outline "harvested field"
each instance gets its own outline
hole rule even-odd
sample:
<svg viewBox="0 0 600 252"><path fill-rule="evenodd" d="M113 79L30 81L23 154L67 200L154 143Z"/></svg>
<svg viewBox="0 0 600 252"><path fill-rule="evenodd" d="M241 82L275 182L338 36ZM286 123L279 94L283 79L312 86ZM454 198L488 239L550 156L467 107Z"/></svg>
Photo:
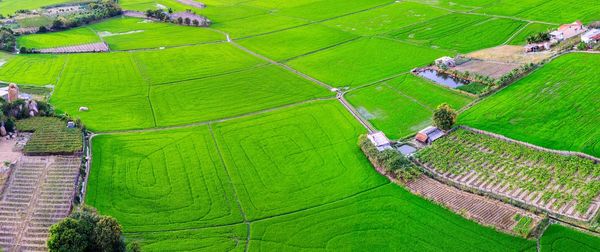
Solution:
<svg viewBox="0 0 600 252"><path fill-rule="evenodd" d="M538 63L542 61L551 57L554 53L550 51L531 53L524 53L523 46L516 46L504 45L499 47L488 48L473 52L466 55L466 57L483 61L500 62L512 64Z"/></svg>
<svg viewBox="0 0 600 252"><path fill-rule="evenodd" d="M505 232L515 234L515 228L518 223L514 216L526 216L533 220L527 228L530 230L536 227L541 220L541 217L527 212L519 208L496 200L492 200L486 197L477 195L463 191L454 187L447 185L425 176L421 177L407 183L407 186L411 192L422 196L447 207L455 212L484 225L488 226L492 226Z"/></svg>
<svg viewBox="0 0 600 252"><path fill-rule="evenodd" d="M519 64L494 61L471 60L465 63L464 63L450 69L457 71L464 72L475 73L484 76L488 76L492 78L497 79L515 69L519 67Z"/></svg>
<svg viewBox="0 0 600 252"><path fill-rule="evenodd" d="M100 43L95 43L87 44L72 46L60 47L52 48L37 50L37 52L42 53L52 53L56 54L67 53L75 53L98 52L108 52L109 48L107 44L103 42L98 42Z"/></svg>
<svg viewBox="0 0 600 252"><path fill-rule="evenodd" d="M70 213L81 162L79 157L58 156L30 157L23 156L17 164L8 184L5 193L0 201L0 248L9 251L47 251L46 242L49 227L65 217Z"/></svg>
<svg viewBox="0 0 600 252"><path fill-rule="evenodd" d="M563 216L580 221L589 221L596 216L600 208L600 164L596 164L591 160L573 156L567 156L531 149L520 144L507 142L484 135L465 130L457 130L448 136L435 142L432 146L421 151L417 154L417 158L428 170L448 180L474 189L508 198L516 202L538 208L558 216Z"/></svg>

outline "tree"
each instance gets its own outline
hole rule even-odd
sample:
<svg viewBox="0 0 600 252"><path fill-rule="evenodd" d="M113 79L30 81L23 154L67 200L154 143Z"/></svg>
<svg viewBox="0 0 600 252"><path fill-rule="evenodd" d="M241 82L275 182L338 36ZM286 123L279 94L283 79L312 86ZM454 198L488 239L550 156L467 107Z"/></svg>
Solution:
<svg viewBox="0 0 600 252"><path fill-rule="evenodd" d="M122 230L120 225L117 220L109 216L102 216L96 224L94 231L95 244L98 246L98 251L104 251L108 252L113 251L124 251L123 245L124 245L121 239Z"/></svg>
<svg viewBox="0 0 600 252"><path fill-rule="evenodd" d="M577 49L579 50L583 50L581 51L586 50L588 49L586 48L588 48L586 43L585 42L581 42L577 45Z"/></svg>
<svg viewBox="0 0 600 252"><path fill-rule="evenodd" d="M192 22L193 25L195 26L199 26L199 21L196 19L195 18Z"/></svg>
<svg viewBox="0 0 600 252"><path fill-rule="evenodd" d="M88 240L84 233L80 233L82 225L79 220L69 217L51 226L50 231L49 238L47 243L49 251L72 251L76 252L80 251L82 252L86 250L89 245Z"/></svg>
<svg viewBox="0 0 600 252"><path fill-rule="evenodd" d="M126 251L129 252L142 252L140 244L136 241L134 241L128 244L127 245Z"/></svg>
<svg viewBox="0 0 600 252"><path fill-rule="evenodd" d="M62 29L64 25L63 21L60 19L55 19L52 24L51 29L56 30Z"/></svg>
<svg viewBox="0 0 600 252"><path fill-rule="evenodd" d="M455 123L457 114L454 109L451 108L448 104L444 103L440 105L439 105L435 111L434 112L433 119L435 126L443 130L447 130L451 129L454 124Z"/></svg>
<svg viewBox="0 0 600 252"><path fill-rule="evenodd" d="M191 22L190 18L187 18L187 16L184 20L184 21L186 25L190 25L191 23Z"/></svg>
<svg viewBox="0 0 600 252"><path fill-rule="evenodd" d="M39 27L38 32L39 33L44 33L48 32L48 29L44 26L43 25Z"/></svg>
<svg viewBox="0 0 600 252"><path fill-rule="evenodd" d="M177 23L180 24L184 23L183 22L183 18L182 17L178 17L177 19Z"/></svg>

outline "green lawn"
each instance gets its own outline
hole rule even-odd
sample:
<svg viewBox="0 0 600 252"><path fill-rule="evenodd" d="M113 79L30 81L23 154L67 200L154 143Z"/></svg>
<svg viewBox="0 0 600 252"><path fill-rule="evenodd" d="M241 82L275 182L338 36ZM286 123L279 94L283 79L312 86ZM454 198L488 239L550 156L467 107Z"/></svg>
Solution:
<svg viewBox="0 0 600 252"><path fill-rule="evenodd" d="M449 52L404 43L382 38L362 38L357 40L303 57L298 58L288 62L290 66L304 73L314 77L330 85L339 87L348 86L354 87L376 81L408 71L416 67L426 65L441 56L449 54Z"/></svg>
<svg viewBox="0 0 600 252"><path fill-rule="evenodd" d="M126 50L152 48L179 46L185 45L198 44L210 42L222 41L226 40L225 36L219 33L205 28L197 27L182 26L173 24L157 22L150 22L135 18L122 17L124 18L114 18L107 21L91 25L90 28L97 32L108 44L112 50Z"/></svg>
<svg viewBox="0 0 600 252"><path fill-rule="evenodd" d="M357 38L357 36L318 24L315 24L263 35L237 41L241 45L251 50L274 60L280 61L312 52L325 48L337 45Z"/></svg>
<svg viewBox="0 0 600 252"><path fill-rule="evenodd" d="M420 130L431 124L432 111L441 103L447 103L457 110L473 100L473 98L434 84L428 82L410 74L407 74L383 83L351 91L346 96L347 100L356 108L362 116L371 122L375 128L383 131L389 138L396 139L401 138Z"/></svg>
<svg viewBox="0 0 600 252"><path fill-rule="evenodd" d="M52 32L41 34L34 34L23 36L19 36L17 42L19 47L22 47L38 49L52 48L85 44L101 42L100 38L90 29L87 27L81 27L59 32Z"/></svg>
<svg viewBox="0 0 600 252"><path fill-rule="evenodd" d="M546 252L566 252L570 251L589 252L598 251L600 247L600 237L587 234L578 231L559 225L551 225L544 233L541 239L541 251Z"/></svg>
<svg viewBox="0 0 600 252"><path fill-rule="evenodd" d="M345 16L324 22L325 25L340 29L347 32L362 35L372 35L385 33L399 29L405 26L426 21L449 13L448 11L432 7L422 4L407 2L396 2L396 3L382 7L352 15Z"/></svg>
<svg viewBox="0 0 600 252"><path fill-rule="evenodd" d="M557 58L533 73L483 101L459 116L458 123L505 135L505 136L553 149L577 151L600 157L600 129L596 126L600 120L599 108L600 100L600 87L594 83L600 83L600 78L597 74L600 60L600 55L574 53Z"/></svg>
<svg viewBox="0 0 600 252"><path fill-rule="evenodd" d="M277 66L267 66L219 76L164 85L153 86L150 91L150 97L155 113L158 126L176 125L211 120L240 115L274 107L295 103L314 98L330 96L331 98L335 94L324 88L297 76Z"/></svg>
<svg viewBox="0 0 600 252"><path fill-rule="evenodd" d="M475 15L455 14L450 15L442 16L423 23L420 23L400 29L389 34L393 38L429 46L455 50L461 53L465 53L502 44L527 23L508 19L501 19Z"/></svg>

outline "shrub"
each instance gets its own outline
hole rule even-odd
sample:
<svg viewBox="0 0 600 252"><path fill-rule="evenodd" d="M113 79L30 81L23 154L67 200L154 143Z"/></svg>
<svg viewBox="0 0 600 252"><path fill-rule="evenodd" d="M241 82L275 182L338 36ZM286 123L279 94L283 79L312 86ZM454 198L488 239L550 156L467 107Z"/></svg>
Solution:
<svg viewBox="0 0 600 252"><path fill-rule="evenodd" d="M417 177L421 174L419 170L404 156L395 150L391 149L386 150L379 152L371 142L364 134L359 137L359 145L361 149L365 154L374 164L374 165L378 166L385 171L392 174L396 179L403 181L408 181Z"/></svg>
<svg viewBox="0 0 600 252"><path fill-rule="evenodd" d="M15 51L16 42L16 38L14 33L11 29L4 27L0 27L0 50L11 52Z"/></svg>

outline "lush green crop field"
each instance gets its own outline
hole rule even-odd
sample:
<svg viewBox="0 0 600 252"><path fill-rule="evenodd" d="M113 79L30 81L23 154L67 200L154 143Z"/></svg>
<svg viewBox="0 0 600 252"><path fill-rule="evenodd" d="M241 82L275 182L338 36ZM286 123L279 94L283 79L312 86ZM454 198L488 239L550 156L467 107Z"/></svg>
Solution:
<svg viewBox="0 0 600 252"><path fill-rule="evenodd" d="M339 87L346 86L350 86L354 87L376 81L402 73L406 72L415 67L425 65L431 62L435 59L449 53L445 51L412 45L383 38L361 38L361 39L325 50L314 54L292 60L288 64L300 71L316 78L330 85Z"/></svg>
<svg viewBox="0 0 600 252"><path fill-rule="evenodd" d="M210 44L161 50L137 52L133 54L139 68L142 73L150 84L154 84L169 83L179 81L190 80L228 73L233 71L237 71L244 68L255 67L261 64L267 63L249 54L238 49L230 44L221 43L219 44Z"/></svg>
<svg viewBox="0 0 600 252"><path fill-rule="evenodd" d="M541 239L541 251L560 252L575 251L588 252L597 251L600 247L600 238L571 229L558 225L551 225L544 233Z"/></svg>
<svg viewBox="0 0 600 252"><path fill-rule="evenodd" d="M252 37L247 39L239 40L238 43L251 50L274 60L279 61L306 54L321 49L329 47L355 39L357 36L318 24L314 25L310 25L259 36Z"/></svg>
<svg viewBox="0 0 600 252"><path fill-rule="evenodd" d="M415 0L409 0L407 1L422 3L426 3L430 5L454 10L463 11L478 9L482 7L488 6L493 3L498 2L495 0L437 0L433 1L427 0L429 1Z"/></svg>
<svg viewBox="0 0 600 252"><path fill-rule="evenodd" d="M569 0L530 0L522 1L502 0L478 10L477 12L490 14L494 14L508 16L515 16L521 18L558 23L570 23L576 20L580 20L584 22L596 21L600 15L600 7L595 0L585 0L581 1Z"/></svg>
<svg viewBox="0 0 600 252"><path fill-rule="evenodd" d="M31 84L42 85L55 84L65 64L67 57L63 55L50 55L30 54L28 55L20 55L12 57L0 67L0 80L8 82L16 82L20 84Z"/></svg>
<svg viewBox="0 0 600 252"><path fill-rule="evenodd" d="M21 0L2 0L0 3L0 14L5 15L14 14L16 10L29 9L29 10L51 5L58 4L73 2L78 2L78 0L29 0L25 1Z"/></svg>
<svg viewBox="0 0 600 252"><path fill-rule="evenodd" d="M333 93L324 88L297 76L284 69L272 65L219 76L170 84L153 86L150 91L150 97L155 113L158 126L176 125L217 119L234 116L320 97L334 97Z"/></svg>
<svg viewBox="0 0 600 252"><path fill-rule="evenodd" d="M101 42L100 38L92 30L87 27L81 27L79 28L71 29L59 32L53 32L42 34L35 34L18 37L17 43L19 47L22 47L40 49L60 47L93 43Z"/></svg>
<svg viewBox="0 0 600 252"><path fill-rule="evenodd" d="M305 4L292 7L285 7L278 10L278 12L282 15L317 21L350 14L351 13L356 13L393 3L393 1L385 0L320 0L318 1L311 1Z"/></svg>
<svg viewBox="0 0 600 252"><path fill-rule="evenodd" d="M512 45L523 45L527 43L526 38L531 35L541 32L552 31L550 30L555 29L555 26L546 24L536 23L530 23L523 29L514 37L510 40L509 44Z"/></svg>
<svg viewBox="0 0 600 252"><path fill-rule="evenodd" d="M151 48L168 47L204 43L209 42L222 41L226 40L225 36L219 33L205 28L182 26L173 24L154 22L148 22L135 18L114 18L107 21L92 25L90 28L96 31L109 45L112 50L125 50Z"/></svg>
<svg viewBox="0 0 600 252"><path fill-rule="evenodd" d="M600 83L599 70L600 55L574 53L559 57L535 72L506 88L500 92L484 100L459 116L459 123L505 135L512 138L554 149L580 151L596 156L600 156L600 130L597 126L599 119L600 87L594 83Z"/></svg>
<svg viewBox="0 0 600 252"><path fill-rule="evenodd" d="M261 15L252 16L214 24L211 27L227 33L233 38L242 38L282 30L307 24L309 22L303 19L273 14L265 14Z"/></svg>
<svg viewBox="0 0 600 252"><path fill-rule="evenodd" d="M432 111L441 103L449 103L453 108L458 109L473 100L473 98L434 84L432 84L410 74L406 74L394 79L375 85L351 91L346 95L347 100L356 108L362 116L370 121L376 128L385 132L389 138L396 139L406 136L424 128L431 124Z"/></svg>
<svg viewBox="0 0 600 252"><path fill-rule="evenodd" d="M336 250L370 251L481 251L483 247L487 251L535 251L535 242L509 236L480 226L412 194L393 184L388 184L333 203L304 211L258 221L251 224L250 250L267 251Z"/></svg>
<svg viewBox="0 0 600 252"><path fill-rule="evenodd" d="M455 50L462 53L473 51L484 48L492 47L504 43L513 34L526 24L525 22L508 19L503 19L491 18L483 16L459 14L450 14L429 21L424 23L419 23L399 30L391 33L390 36L397 39L409 41L415 43L436 47Z"/></svg>
<svg viewBox="0 0 600 252"><path fill-rule="evenodd" d="M345 16L324 22L323 24L340 29L344 31L361 35L372 35L385 33L396 30L408 25L423 22L449 13L448 11L432 7L422 4L407 2L396 2L396 3L382 7L352 15Z"/></svg>

